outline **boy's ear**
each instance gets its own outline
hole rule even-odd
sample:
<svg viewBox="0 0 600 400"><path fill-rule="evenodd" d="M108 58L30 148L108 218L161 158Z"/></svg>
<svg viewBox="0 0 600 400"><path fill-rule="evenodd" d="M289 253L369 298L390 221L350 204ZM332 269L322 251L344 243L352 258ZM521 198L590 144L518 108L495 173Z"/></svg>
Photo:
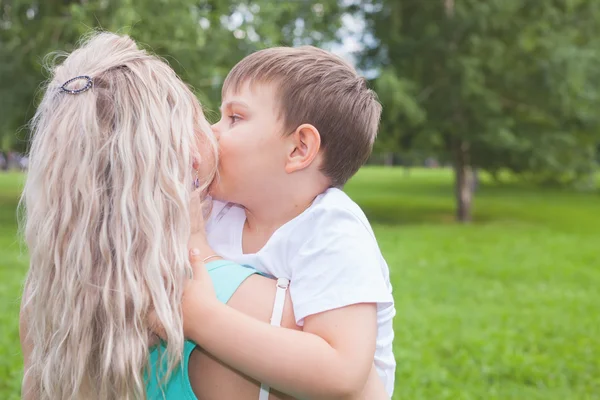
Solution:
<svg viewBox="0 0 600 400"><path fill-rule="evenodd" d="M287 174L302 170L310 166L318 155L320 150L321 140L318 130L312 124L302 124L288 137L289 148L285 168Z"/></svg>

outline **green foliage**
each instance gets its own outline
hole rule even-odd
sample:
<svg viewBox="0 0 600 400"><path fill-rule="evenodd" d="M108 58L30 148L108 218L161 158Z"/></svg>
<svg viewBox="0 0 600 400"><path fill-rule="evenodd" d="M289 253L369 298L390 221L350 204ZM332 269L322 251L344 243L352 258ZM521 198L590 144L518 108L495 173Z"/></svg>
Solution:
<svg viewBox="0 0 600 400"><path fill-rule="evenodd" d="M390 68L382 70L377 78L374 82L374 88L378 94L379 99L384 106L384 118L381 120L380 129L381 134L376 143L376 150L396 151L406 153L410 151L415 146L414 141L418 127L425 121L425 113L415 99L416 90L412 81L400 77Z"/></svg>
<svg viewBox="0 0 600 400"><path fill-rule="evenodd" d="M376 68L382 71L375 85L385 106L382 137L399 144L400 149L416 147L438 155L442 159L454 159L458 149L466 149L467 164L492 171L506 168L538 180L570 181L590 174L595 166L595 147L600 141L600 129L597 111L600 97L598 62L600 58L599 33L600 3L593 0L526 2L518 0L445 0L424 2L419 0L375 0L355 6L366 20L372 44L363 54L362 63L365 68ZM425 117L415 111L418 105ZM408 97L416 104L402 100Z"/></svg>
<svg viewBox="0 0 600 400"><path fill-rule="evenodd" d="M484 176L477 197L478 205L475 211L478 223L464 226L453 224L452 173L447 170L415 170L407 177L401 169L365 168L348 184L346 190L364 209L372 222L380 245L390 267L397 312L395 323L395 353L398 365L394 399L435 400L473 399L482 400L590 400L599 398L600 348L597 311L600 307L600 271L598 267L597 246L600 240L600 203L597 195L567 192L563 190L531 188L520 183L498 186ZM21 368L18 335L18 303L27 261L16 239L15 209L22 180L21 174L0 174L0 381L0 399L18 399Z"/></svg>
<svg viewBox="0 0 600 400"><path fill-rule="evenodd" d="M93 30L107 30L129 34L143 45L166 59L183 79L195 88L202 102L210 109L215 109L220 101L220 86L229 69L247 54L266 46L308 44L318 45L333 40L340 24L341 9L336 0L321 1L319 7L308 1L300 1L276 3L268 0L245 1L223 0L42 0L0 0L0 138L6 147L26 148L27 129L21 129L35 111L35 95L40 84L47 76L42 67L44 56L51 52L72 50L81 37Z"/></svg>
<svg viewBox="0 0 600 400"><path fill-rule="evenodd" d="M169 61L176 71L195 88L202 102L210 109L216 109L221 82L230 68L244 56L260 48L277 45L329 44L338 40L341 17L347 13L353 14L366 22L365 51L360 58L363 68L379 72L373 83L384 105L381 134L375 151L411 154L435 154L442 161L455 161L460 148L468 165L493 172L507 168L533 181L568 183L590 174L597 164L597 147L600 137L598 118L600 41L599 29L600 3L593 0L561 0L545 2L453 0L438 1L402 0L338 1L202 0L0 0L0 114L0 148L26 149L28 132L23 127L34 111L41 82L47 77L42 68L44 56L51 52L71 50L81 36L97 28L127 33Z"/></svg>

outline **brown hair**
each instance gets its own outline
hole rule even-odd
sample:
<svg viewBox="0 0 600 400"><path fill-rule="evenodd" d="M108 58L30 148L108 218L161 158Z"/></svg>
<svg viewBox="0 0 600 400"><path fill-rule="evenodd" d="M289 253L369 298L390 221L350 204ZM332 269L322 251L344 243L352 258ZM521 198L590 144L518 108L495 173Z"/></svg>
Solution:
<svg viewBox="0 0 600 400"><path fill-rule="evenodd" d="M370 156L378 128L381 111L381 107L374 92L367 87L366 80L357 74L353 67L339 57L327 51L310 46L303 46L298 48L276 47L256 52L242 59L230 72L226 78L222 90L224 95L231 90L236 93L243 84L270 83L275 85L286 132L293 132L300 124L308 123L316 127L321 136L321 145L324 152L322 171L331 181L331 186L341 186L357 172Z"/></svg>

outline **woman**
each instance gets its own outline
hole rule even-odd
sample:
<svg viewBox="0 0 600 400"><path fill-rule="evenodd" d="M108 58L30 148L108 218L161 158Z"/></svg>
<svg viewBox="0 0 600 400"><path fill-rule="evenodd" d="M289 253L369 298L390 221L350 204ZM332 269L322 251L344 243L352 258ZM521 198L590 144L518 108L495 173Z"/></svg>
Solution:
<svg viewBox="0 0 600 400"><path fill-rule="evenodd" d="M21 338L30 340L30 352L24 351L25 363L24 394L36 399L139 398L146 390L142 372L148 358L151 334L148 328L147 313L154 308L168 338L169 367L176 365L183 351L182 317L179 310L184 280L191 274L186 245L190 232L188 205L195 175L201 176L203 182L210 182L215 170L216 145L195 96L165 63L141 50L130 38L104 33L93 36L52 71L52 76L32 123L32 139L29 171L22 199L26 212L25 234L31 259L25 286Z"/></svg>
<svg viewBox="0 0 600 400"><path fill-rule="evenodd" d="M192 228L189 204L211 183L216 171L216 144L198 101L189 89L164 62L140 49L127 37L106 33L94 35L56 67L34 118L29 170L22 200L25 211L25 235L30 254L30 267L25 284L20 323L20 333L25 365L22 393L26 399L135 399L164 394L172 382L187 384L187 398L219 399L224 398L257 398L259 384L219 363L184 340L181 303L184 286L193 273L186 248ZM210 271L220 299L255 317L268 321L275 296L275 281L256 275L253 270L229 263L229 267ZM166 343L159 347L151 329L150 312L161 327ZM284 311L283 326L295 327L289 300ZM193 260L197 272L203 267L202 260ZM189 369L182 378L180 364Z"/></svg>

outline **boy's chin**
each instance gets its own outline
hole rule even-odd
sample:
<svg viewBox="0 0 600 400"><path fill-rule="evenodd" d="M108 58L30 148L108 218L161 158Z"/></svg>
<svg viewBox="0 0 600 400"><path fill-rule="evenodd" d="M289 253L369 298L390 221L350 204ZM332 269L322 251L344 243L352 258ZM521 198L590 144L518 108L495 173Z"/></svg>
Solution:
<svg viewBox="0 0 600 400"><path fill-rule="evenodd" d="M209 185L208 189L208 193L213 200L226 201L224 202L228 201L223 195L217 178Z"/></svg>
<svg viewBox="0 0 600 400"><path fill-rule="evenodd" d="M213 200L217 200L222 202L231 203L239 203L239 199L237 199L236 195L237 193L226 190L231 187L231 185L223 184L223 182L218 175L209 186L208 189L208 193Z"/></svg>

